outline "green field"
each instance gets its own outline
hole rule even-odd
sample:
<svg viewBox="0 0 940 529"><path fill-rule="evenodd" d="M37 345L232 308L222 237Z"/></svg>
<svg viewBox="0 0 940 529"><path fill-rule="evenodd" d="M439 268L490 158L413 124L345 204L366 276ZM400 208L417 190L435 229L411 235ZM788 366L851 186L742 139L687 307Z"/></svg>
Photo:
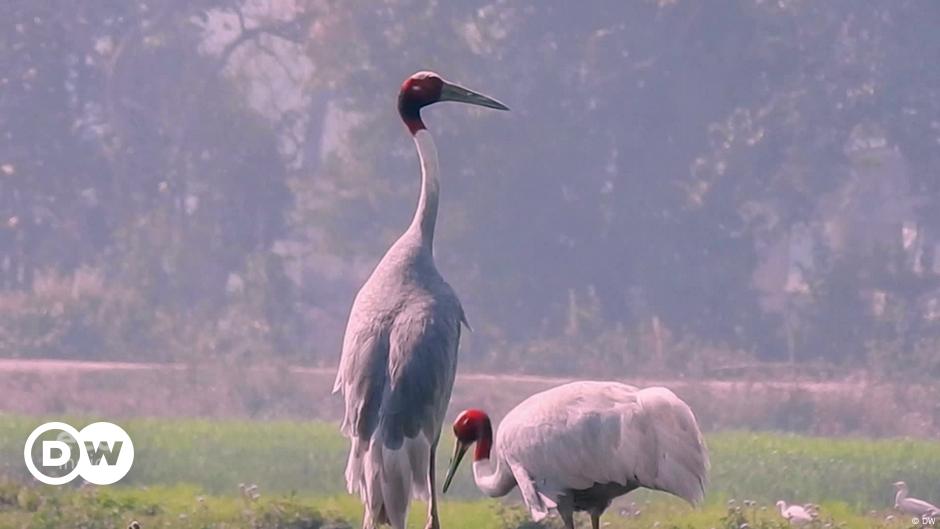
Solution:
<svg viewBox="0 0 940 529"><path fill-rule="evenodd" d="M307 528L358 523L359 502L345 494L342 473L345 462L345 443L333 424L322 423L141 419L119 421L135 442L136 456L133 470L117 487L33 487L22 463L22 445L28 433L45 419L0 415L0 528L27 527L123 527L132 519L139 519L144 527L206 528L210 527ZM633 503L640 516L620 517L616 503L604 519L613 528L675 527L701 529L739 526L742 520L729 519L728 510L738 508L752 529L773 518L772 505L778 499L822 504L822 519L851 528L910 527L900 520L884 523L893 502L892 481L907 480L913 492L933 501L940 478L940 443L920 440L825 439L763 433L729 432L707 436L713 465L706 506L695 511L665 494L637 491L621 501L623 505ZM519 495L512 493L507 503L482 498L472 485L468 464L457 478L441 512L448 528L515 528L525 523L525 516L515 503ZM238 484L256 484L262 496L257 501L241 497ZM423 525L423 506L414 506L410 522L415 528ZM444 438L440 457L446 462L453 440ZM67 421L80 427L94 420L73 418Z"/></svg>

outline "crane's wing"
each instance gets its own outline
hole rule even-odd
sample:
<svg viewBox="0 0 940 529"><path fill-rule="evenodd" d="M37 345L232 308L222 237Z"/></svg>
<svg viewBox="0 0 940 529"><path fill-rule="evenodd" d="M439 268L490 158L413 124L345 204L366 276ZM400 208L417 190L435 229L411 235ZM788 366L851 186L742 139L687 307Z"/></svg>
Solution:
<svg viewBox="0 0 940 529"><path fill-rule="evenodd" d="M914 498L907 498L903 500L902 505L908 509L908 512L920 514L927 514L940 513L940 509L926 501Z"/></svg>
<svg viewBox="0 0 940 529"><path fill-rule="evenodd" d="M357 309L358 303L354 303L344 337L342 356L334 385L333 392L342 391L345 402L345 413L341 428L344 435L364 439L370 439L377 425L379 409L386 386L389 345L389 334L383 323L363 316L363 312Z"/></svg>
<svg viewBox="0 0 940 529"><path fill-rule="evenodd" d="M813 516L808 512L801 506L790 506L785 512L785 516L784 516L787 520L801 522L808 522L813 520Z"/></svg>
<svg viewBox="0 0 940 529"><path fill-rule="evenodd" d="M388 391L381 406L380 425L385 446L389 448L398 448L404 438L413 438L423 432L428 440L433 443L437 440L450 398L456 371L458 345L463 311L455 298L433 299L428 303L409 305L397 316L392 326L389 339L388 376Z"/></svg>
<svg viewBox="0 0 940 529"><path fill-rule="evenodd" d="M628 487L644 487L667 491L695 504L703 498L709 458L700 431L688 406L666 388L637 389L622 384L601 382L577 382L557 387L531 397L507 414L497 433L497 444L502 453L526 468L539 490L549 494L566 489L583 490L598 484L618 483Z"/></svg>
<svg viewBox="0 0 940 529"><path fill-rule="evenodd" d="M436 445L454 381L462 308L454 295L414 292L394 310L375 301L369 290L357 296L344 338L343 353L334 388L343 392L346 412L342 427L343 433L352 439L345 474L348 492L359 494L367 508L363 519L370 523L377 521L402 527L412 496L427 499L432 492L428 486L429 455Z"/></svg>
<svg viewBox="0 0 940 529"><path fill-rule="evenodd" d="M637 394L639 409L637 417L643 417L633 425L622 424L628 442L621 445L620 454L633 453L639 458L633 462L634 468L643 468L651 473L644 475L638 474L642 486L669 492L685 499L694 505L704 499L705 485L710 464L702 433L689 406L668 389L663 387L651 387L640 390ZM643 453L630 451L629 439L640 441L645 448ZM639 459L654 458L656 465L642 465Z"/></svg>

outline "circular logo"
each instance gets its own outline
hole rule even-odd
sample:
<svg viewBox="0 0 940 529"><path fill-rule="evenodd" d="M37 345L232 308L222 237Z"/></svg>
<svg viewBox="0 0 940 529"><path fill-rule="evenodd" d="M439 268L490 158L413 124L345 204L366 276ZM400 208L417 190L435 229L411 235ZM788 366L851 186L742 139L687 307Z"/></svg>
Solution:
<svg viewBox="0 0 940 529"><path fill-rule="evenodd" d="M127 474L133 464L134 454L133 444L129 436L120 426L106 422L91 423L80 431L63 422L49 422L38 427L28 436L24 448L24 461L29 472L40 482L50 485L60 485L70 482L78 476L91 483L99 485L108 485L117 482ZM37 466L33 452L35 446L40 439L40 456L41 465ZM54 430L61 431L55 439L41 439L44 434ZM40 470L40 466L48 471Z"/></svg>
<svg viewBox="0 0 940 529"><path fill-rule="evenodd" d="M72 438L79 445L80 434L76 429L66 423L58 422L49 422L38 427L28 436L24 449L24 458L28 470L35 478L45 484L52 485L61 485L71 481L81 472L82 460L83 456L87 458L87 454L82 450L78 450L79 461L70 472L61 476L54 476L46 475L38 469L33 460L32 449L38 438L45 433L54 430L59 430ZM43 452L42 457L43 467L50 463L58 463L63 464L72 459L71 444L61 439L61 435L54 441L43 441ZM65 449L69 450L68 455L61 454L57 457L52 457L53 448L61 452Z"/></svg>

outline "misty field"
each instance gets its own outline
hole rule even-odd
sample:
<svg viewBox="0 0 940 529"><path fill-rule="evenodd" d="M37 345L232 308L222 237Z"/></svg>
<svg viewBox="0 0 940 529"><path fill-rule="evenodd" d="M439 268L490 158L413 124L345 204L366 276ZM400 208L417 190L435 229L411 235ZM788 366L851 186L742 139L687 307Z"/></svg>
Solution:
<svg viewBox="0 0 940 529"><path fill-rule="evenodd" d="M136 456L133 469L120 486L97 489L72 487L58 489L30 487L22 463L22 442L42 418L6 415L0 422L0 527L122 527L135 518L146 527L268 527L307 528L358 523L359 502L345 494L342 473L345 461L345 443L331 423L220 421L181 419L134 419L121 422L135 442ZM908 527L899 521L884 522L894 501L891 483L902 478L920 495L936 501L934 484L940 482L940 443L921 440L830 439L766 433L729 432L708 435L713 467L706 506L695 511L665 494L637 491L615 503L604 518L613 527L690 527L695 529L739 526L743 515L754 528L760 519L775 520L771 507L776 499L822 504L822 519L846 523L845 527ZM472 484L468 467L459 474L442 512L449 527L517 527L526 521L512 493L508 502L482 499ZM261 497L252 499L241 493L238 484L256 485ZM423 506L414 506L411 524L418 528L423 522ZM453 439L444 437L439 457L446 462ZM86 425L91 419L72 419L72 424Z"/></svg>

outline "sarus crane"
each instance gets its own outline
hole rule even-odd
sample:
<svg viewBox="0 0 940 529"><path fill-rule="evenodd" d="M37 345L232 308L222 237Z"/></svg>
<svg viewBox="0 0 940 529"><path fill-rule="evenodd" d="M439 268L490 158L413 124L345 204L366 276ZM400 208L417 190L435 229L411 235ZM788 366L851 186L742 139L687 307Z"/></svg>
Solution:
<svg viewBox="0 0 940 529"><path fill-rule="evenodd" d="M348 492L359 495L364 505L363 527L369 529L383 523L403 529L412 495L428 501L428 529L439 529L435 483L435 452L454 383L461 326L467 324L460 300L435 267L432 250L439 195L438 160L434 142L419 114L422 108L440 101L454 101L508 111L502 103L447 81L432 72L418 72L403 82L398 99L398 110L416 145L421 169L421 188L412 223L386 253L355 297L345 330L341 359L333 390L342 392L346 404L341 430L351 443L345 474Z"/></svg>
<svg viewBox="0 0 940 529"><path fill-rule="evenodd" d="M455 450L443 487L445 493L465 453L474 442L473 476L478 489L492 497L504 496L517 486L533 520L539 522L552 510L556 510L567 528L574 529L573 515L574 511L588 511L593 528L598 529L601 515L615 498L641 487L668 492L695 504L703 499L709 461L702 435L691 409L670 390L660 387L640 389L616 382L579 381L559 386L533 395L511 410L502 421L494 439L492 424L486 413L473 409L462 411L454 422Z"/></svg>

